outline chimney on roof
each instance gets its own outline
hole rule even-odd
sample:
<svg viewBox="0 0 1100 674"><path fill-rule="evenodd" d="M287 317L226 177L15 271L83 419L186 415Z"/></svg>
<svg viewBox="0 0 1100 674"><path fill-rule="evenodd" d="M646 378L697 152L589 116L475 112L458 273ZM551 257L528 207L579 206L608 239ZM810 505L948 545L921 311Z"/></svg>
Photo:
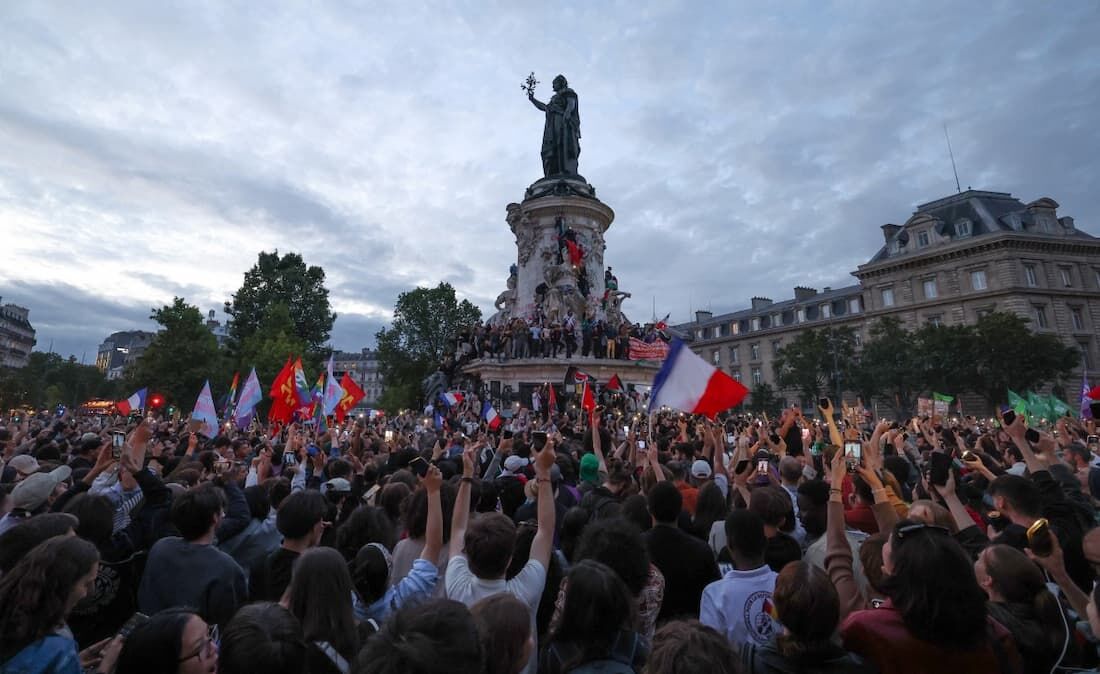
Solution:
<svg viewBox="0 0 1100 674"><path fill-rule="evenodd" d="M889 244L897 233L901 230L901 226L894 224L888 223L881 226L886 244Z"/></svg>
<svg viewBox="0 0 1100 674"><path fill-rule="evenodd" d="M695 313L697 323L702 323L710 320L713 316L712 311L698 310Z"/></svg>
<svg viewBox="0 0 1100 674"><path fill-rule="evenodd" d="M773 302L770 298L762 297L752 297L751 302L752 310L756 311L766 307L772 304Z"/></svg>
<svg viewBox="0 0 1100 674"><path fill-rule="evenodd" d="M796 286L794 289L795 301L803 301L809 299L817 294L817 289L800 286Z"/></svg>

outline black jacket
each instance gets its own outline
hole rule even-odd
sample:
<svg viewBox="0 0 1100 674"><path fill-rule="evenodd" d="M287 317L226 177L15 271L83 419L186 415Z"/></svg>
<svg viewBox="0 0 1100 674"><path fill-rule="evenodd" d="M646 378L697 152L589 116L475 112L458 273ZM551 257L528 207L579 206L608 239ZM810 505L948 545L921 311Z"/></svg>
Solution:
<svg viewBox="0 0 1100 674"><path fill-rule="evenodd" d="M673 525L658 524L643 534L653 564L661 571L665 579L665 592L658 620L663 621L671 618L684 617L698 618L702 593L706 585L719 579L720 575L714 555L708 545Z"/></svg>

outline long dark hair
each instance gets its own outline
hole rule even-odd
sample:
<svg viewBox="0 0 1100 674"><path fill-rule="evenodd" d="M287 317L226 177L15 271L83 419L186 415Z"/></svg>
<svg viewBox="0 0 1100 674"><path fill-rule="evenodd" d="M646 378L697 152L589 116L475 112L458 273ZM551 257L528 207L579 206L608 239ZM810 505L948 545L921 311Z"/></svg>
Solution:
<svg viewBox="0 0 1100 674"><path fill-rule="evenodd" d="M178 669L182 646L182 636L189 621L197 615L191 610L178 608L164 610L154 615L146 622L136 627L125 640L119 658L115 674L175 674Z"/></svg>
<svg viewBox="0 0 1100 674"><path fill-rule="evenodd" d="M630 629L635 622L634 602L626 585L610 567L592 560L582 560L572 567L567 578L568 582L561 618L556 631L550 637L551 642L571 643L579 649L576 659L563 663L562 670L567 670L584 662L605 657L613 645L615 639L621 630Z"/></svg>
<svg viewBox="0 0 1100 674"><path fill-rule="evenodd" d="M287 589L289 609L301 622L306 642L323 641L330 643L346 660L353 660L358 649L358 640L352 605L353 586L347 566L341 554L333 548L310 548L298 558L294 565L291 581Z"/></svg>
<svg viewBox="0 0 1100 674"><path fill-rule="evenodd" d="M972 647L985 639L987 614L985 593L978 584L970 558L946 530L911 520L903 520L895 526L890 538L893 572L883 580L883 589L901 614L905 625L916 638L951 649L961 650Z"/></svg>
<svg viewBox="0 0 1100 674"><path fill-rule="evenodd" d="M696 508L692 526L698 536L707 541L714 521L724 521L729 512L727 500L722 494L721 490L715 482L709 481L703 487L699 489Z"/></svg>
<svg viewBox="0 0 1100 674"><path fill-rule="evenodd" d="M0 577L0 662L6 661L32 642L44 637L65 621L70 597L76 584L89 574L99 560L99 554L94 544L74 536L58 536L47 540L35 547L9 572Z"/></svg>

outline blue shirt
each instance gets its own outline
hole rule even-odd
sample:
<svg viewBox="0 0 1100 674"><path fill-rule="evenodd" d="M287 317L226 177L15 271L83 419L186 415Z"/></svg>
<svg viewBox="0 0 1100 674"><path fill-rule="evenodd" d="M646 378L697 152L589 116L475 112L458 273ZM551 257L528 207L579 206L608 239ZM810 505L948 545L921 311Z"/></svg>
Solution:
<svg viewBox="0 0 1100 674"><path fill-rule="evenodd" d="M82 674L76 641L64 629L63 633L51 634L29 644L7 661L0 665L0 674Z"/></svg>
<svg viewBox="0 0 1100 674"><path fill-rule="evenodd" d="M368 606L364 606L357 595L354 600L355 618L361 622L371 618L380 623L401 608L431 596L437 583L439 574L437 566L428 560L417 558L406 577L389 588L383 597Z"/></svg>

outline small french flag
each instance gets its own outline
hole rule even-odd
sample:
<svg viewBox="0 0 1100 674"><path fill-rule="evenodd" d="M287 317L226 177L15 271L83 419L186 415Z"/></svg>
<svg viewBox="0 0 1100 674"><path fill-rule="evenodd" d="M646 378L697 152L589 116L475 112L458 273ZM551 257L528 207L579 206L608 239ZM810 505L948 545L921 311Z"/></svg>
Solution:
<svg viewBox="0 0 1100 674"><path fill-rule="evenodd" d="M497 430L500 426L502 422L502 418L498 414L489 401L485 401L482 412L482 417L487 423L490 430Z"/></svg>
<svg viewBox="0 0 1100 674"><path fill-rule="evenodd" d="M681 340L675 340L671 343L668 356L655 378L648 408L652 411L664 406L690 413L704 415L712 419L719 413L737 405L750 393L747 389L728 375L718 370L685 346Z"/></svg>
<svg viewBox="0 0 1100 674"><path fill-rule="evenodd" d="M450 407L460 403L464 400L464 396L462 393L455 391L447 392L440 393L440 398L447 407Z"/></svg>
<svg viewBox="0 0 1100 674"><path fill-rule="evenodd" d="M116 406L122 416L127 416L133 411L139 410L144 408L147 394L147 388L142 388L127 399L116 403Z"/></svg>

